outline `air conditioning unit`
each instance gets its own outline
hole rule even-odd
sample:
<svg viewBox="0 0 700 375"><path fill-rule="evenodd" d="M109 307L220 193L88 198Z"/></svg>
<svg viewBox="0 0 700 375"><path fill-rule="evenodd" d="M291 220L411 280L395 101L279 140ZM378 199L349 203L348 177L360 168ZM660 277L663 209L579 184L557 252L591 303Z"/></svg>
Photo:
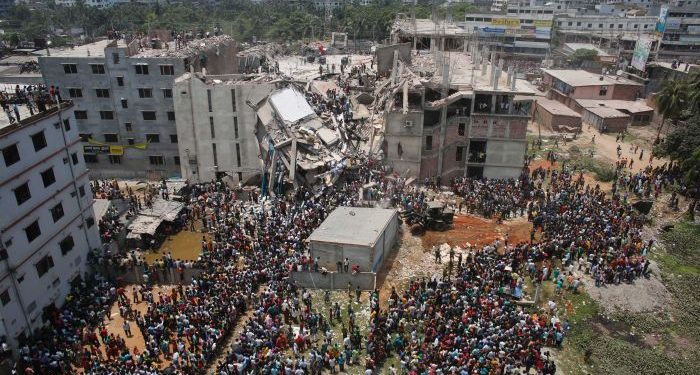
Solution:
<svg viewBox="0 0 700 375"><path fill-rule="evenodd" d="M413 121L411 120L406 120L404 125L406 128L411 127L413 127Z"/></svg>

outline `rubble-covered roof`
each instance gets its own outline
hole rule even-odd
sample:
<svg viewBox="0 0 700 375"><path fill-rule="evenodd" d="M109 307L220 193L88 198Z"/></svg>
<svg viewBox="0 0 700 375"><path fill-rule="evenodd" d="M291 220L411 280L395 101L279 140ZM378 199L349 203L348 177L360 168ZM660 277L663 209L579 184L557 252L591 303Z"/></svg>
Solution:
<svg viewBox="0 0 700 375"><path fill-rule="evenodd" d="M228 35L218 35L205 38L191 40L186 42L181 48L177 48L177 45L175 41L171 41L163 44L164 48L157 49L155 48L145 48L130 56L134 58L184 58L198 55L202 52L216 47L220 45L234 42L234 39ZM149 43L144 43L142 44L146 45Z"/></svg>
<svg viewBox="0 0 700 375"><path fill-rule="evenodd" d="M432 35L455 36L463 36L468 34L466 30L458 26L454 23L445 21L437 23L430 19L412 19L408 17L406 18L397 18L392 27L392 32L396 32L413 35Z"/></svg>

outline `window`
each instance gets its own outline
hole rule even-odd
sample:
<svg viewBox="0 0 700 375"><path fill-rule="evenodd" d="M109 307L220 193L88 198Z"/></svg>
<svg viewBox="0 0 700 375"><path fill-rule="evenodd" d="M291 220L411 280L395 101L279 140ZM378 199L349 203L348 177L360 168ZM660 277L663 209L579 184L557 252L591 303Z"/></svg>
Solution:
<svg viewBox="0 0 700 375"><path fill-rule="evenodd" d="M98 158L96 154L86 154L88 153L84 154L84 159L85 163L90 164L98 163Z"/></svg>
<svg viewBox="0 0 700 375"><path fill-rule="evenodd" d="M75 64L63 64L64 73L67 74L77 74L77 65Z"/></svg>
<svg viewBox="0 0 700 375"><path fill-rule="evenodd" d="M431 136L426 136L425 141L425 150L432 150L433 137Z"/></svg>
<svg viewBox="0 0 700 375"><path fill-rule="evenodd" d="M22 204L31 198L31 195L28 183L25 182L25 183L21 185L14 189L13 190L18 206Z"/></svg>
<svg viewBox="0 0 700 375"><path fill-rule="evenodd" d="M216 145L214 142L212 145L212 148L213 162L215 166L218 165L218 158Z"/></svg>
<svg viewBox="0 0 700 375"><path fill-rule="evenodd" d="M173 111L168 111L167 114L167 119L170 121L175 121L175 112Z"/></svg>
<svg viewBox="0 0 700 375"><path fill-rule="evenodd" d="M13 144L2 149L3 159L4 157L5 165L8 167L14 164L20 160L20 157L17 146L16 144Z"/></svg>
<svg viewBox="0 0 700 375"><path fill-rule="evenodd" d="M41 277L45 274L52 268L54 267L54 263L52 257L49 255L43 257L40 261L35 264L39 277Z"/></svg>
<svg viewBox="0 0 700 375"><path fill-rule="evenodd" d="M598 26L599 28L603 28L604 26L601 22Z"/></svg>
<svg viewBox="0 0 700 375"><path fill-rule="evenodd" d="M41 233L39 225L38 220L37 220L33 222L33 223L26 227L24 229L28 242L31 242L41 235Z"/></svg>
<svg viewBox="0 0 700 375"><path fill-rule="evenodd" d="M456 156L455 160L458 161L463 161L464 149L464 147L462 147L458 146L456 149Z"/></svg>
<svg viewBox="0 0 700 375"><path fill-rule="evenodd" d="M134 65L135 69L135 73L138 75L147 75L149 74L148 65L144 64Z"/></svg>
<svg viewBox="0 0 700 375"><path fill-rule="evenodd" d="M151 165L163 165L164 163L164 161L163 156L149 156L149 161Z"/></svg>
<svg viewBox="0 0 700 375"><path fill-rule="evenodd" d="M120 76L116 77L117 81L117 85L120 86L124 86L124 78L123 76Z"/></svg>
<svg viewBox="0 0 700 375"><path fill-rule="evenodd" d="M92 73L95 74L105 74L105 69L103 64L91 64Z"/></svg>
<svg viewBox="0 0 700 375"><path fill-rule="evenodd" d="M69 95L69 97L74 98L81 98L82 96L82 90L79 88L70 88L68 89Z"/></svg>
<svg viewBox="0 0 700 375"><path fill-rule="evenodd" d="M110 97L108 89L95 89L96 96L99 98L108 98Z"/></svg>
<svg viewBox="0 0 700 375"><path fill-rule="evenodd" d="M31 136L31 137L35 151L38 151L46 147L47 145L46 139L43 131L41 131Z"/></svg>
<svg viewBox="0 0 700 375"><path fill-rule="evenodd" d="M608 87L606 86L601 86L599 91L599 95L601 96L605 96L607 95Z"/></svg>
<svg viewBox="0 0 700 375"><path fill-rule="evenodd" d="M170 142L173 143L178 143L178 138L177 134L171 134L170 137Z"/></svg>
<svg viewBox="0 0 700 375"><path fill-rule="evenodd" d="M164 99L165 98L172 98L172 89L162 89Z"/></svg>
<svg viewBox="0 0 700 375"><path fill-rule="evenodd" d="M159 134L152 134L148 133L150 134L146 134L146 139L147 143L158 143L160 142L159 138Z"/></svg>
<svg viewBox="0 0 700 375"><path fill-rule="evenodd" d="M135 143L135 139L133 138L128 138L127 141L128 145L134 145Z"/></svg>
<svg viewBox="0 0 700 375"><path fill-rule="evenodd" d="M76 119L86 119L88 118L87 113L87 111L81 110L77 110L73 112Z"/></svg>
<svg viewBox="0 0 700 375"><path fill-rule="evenodd" d="M112 120L114 119L114 115L113 111L100 111L100 118L103 120Z"/></svg>
<svg viewBox="0 0 700 375"><path fill-rule="evenodd" d="M174 75L174 66L172 65L160 65L160 74L163 75Z"/></svg>
<svg viewBox="0 0 700 375"><path fill-rule="evenodd" d="M142 111L142 114L143 120L151 121L156 120L156 112L154 111Z"/></svg>
<svg viewBox="0 0 700 375"><path fill-rule="evenodd" d="M210 112L212 112L212 99L211 90L208 89L207 92L208 110Z"/></svg>
<svg viewBox="0 0 700 375"><path fill-rule="evenodd" d="M51 185L56 181L55 176L53 169L54 168L50 168L40 173L43 183L43 185L45 188Z"/></svg>
<svg viewBox="0 0 700 375"><path fill-rule="evenodd" d="M209 119L210 129L210 134L212 139L216 138L215 137L215 129L213 116L212 118L210 115Z"/></svg>
<svg viewBox="0 0 700 375"><path fill-rule="evenodd" d="M64 119L63 122L65 131L70 131L71 127L70 124L70 120L68 119Z"/></svg>
<svg viewBox="0 0 700 375"><path fill-rule="evenodd" d="M64 216L64 211L61 203L58 203L57 205L50 209L50 210L54 223L56 222Z"/></svg>
<svg viewBox="0 0 700 375"><path fill-rule="evenodd" d="M126 109L127 107L128 109L128 100L123 98L121 99L120 100L122 108Z"/></svg>
<svg viewBox="0 0 700 375"><path fill-rule="evenodd" d="M7 305L11 300L9 292L9 288L8 290L6 290L0 294L0 302L1 302L3 306Z"/></svg>
<svg viewBox="0 0 700 375"><path fill-rule="evenodd" d="M138 90L138 94L140 98L152 98L152 89L150 88L139 88Z"/></svg>
<svg viewBox="0 0 700 375"><path fill-rule="evenodd" d="M119 53L112 53L112 56L113 64L119 64L120 62L120 57Z"/></svg>
<svg viewBox="0 0 700 375"><path fill-rule="evenodd" d="M79 136L80 137L82 142L88 142L91 137L91 134L87 133L80 133Z"/></svg>
<svg viewBox="0 0 700 375"><path fill-rule="evenodd" d="M241 167L241 159L240 144L238 143L236 143L236 153L237 163L237 167Z"/></svg>
<svg viewBox="0 0 700 375"><path fill-rule="evenodd" d="M235 89L231 89L232 107L233 112L236 112L237 110L236 102Z"/></svg>
<svg viewBox="0 0 700 375"><path fill-rule="evenodd" d="M104 136L104 141L106 142L113 143L117 143L118 141L118 135L115 133L105 133Z"/></svg>
<svg viewBox="0 0 700 375"><path fill-rule="evenodd" d="M125 130L128 132L129 132L133 131L132 124L133 123L127 122L123 125L125 126Z"/></svg>
<svg viewBox="0 0 700 375"><path fill-rule="evenodd" d="M587 26L588 28L592 28L592 24L590 22Z"/></svg>
<svg viewBox="0 0 700 375"><path fill-rule="evenodd" d="M638 24L634 24L633 27L633 28L637 29L639 25Z"/></svg>
<svg viewBox="0 0 700 375"><path fill-rule="evenodd" d="M84 186L80 186L78 190L79 190L80 197L84 197L85 195L86 189L85 191L85 186L83 185Z"/></svg>
<svg viewBox="0 0 700 375"><path fill-rule="evenodd" d="M458 135L460 136L464 136L465 134L466 127L466 123L459 123L458 126Z"/></svg>
<svg viewBox="0 0 700 375"><path fill-rule="evenodd" d="M120 155L109 155L109 160L110 164L121 164L122 162L122 156Z"/></svg>
<svg viewBox="0 0 700 375"><path fill-rule="evenodd" d="M73 238L70 234L59 243L62 255L66 255L69 252L74 248L74 242Z"/></svg>
<svg viewBox="0 0 700 375"><path fill-rule="evenodd" d="M619 24L618 27L620 29L624 28L623 27L623 24Z"/></svg>
<svg viewBox="0 0 700 375"><path fill-rule="evenodd" d="M178 156L174 156L174 164L176 165L180 165L180 157Z"/></svg>
<svg viewBox="0 0 700 375"><path fill-rule="evenodd" d="M71 155L71 159L74 166L75 165L78 163L78 158L77 153L72 153Z"/></svg>
<svg viewBox="0 0 700 375"><path fill-rule="evenodd" d="M93 217L88 217L86 220L87 228L91 228L95 223L95 221Z"/></svg>
<svg viewBox="0 0 700 375"><path fill-rule="evenodd" d="M235 117L233 118L234 126L234 135L236 139L239 137L239 133L237 117Z"/></svg>
<svg viewBox="0 0 700 375"><path fill-rule="evenodd" d="M610 28L614 28L615 25L614 24L610 24L609 26Z"/></svg>

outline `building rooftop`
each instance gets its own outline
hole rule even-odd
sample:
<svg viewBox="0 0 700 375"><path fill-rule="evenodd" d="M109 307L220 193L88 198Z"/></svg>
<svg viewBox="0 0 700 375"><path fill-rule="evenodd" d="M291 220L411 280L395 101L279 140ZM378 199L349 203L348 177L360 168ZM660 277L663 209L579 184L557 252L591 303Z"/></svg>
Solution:
<svg viewBox="0 0 700 375"><path fill-rule="evenodd" d="M45 118L52 116L58 112L58 107L54 106L48 107L46 111L34 114L32 117L26 105L18 105L19 113L20 111L21 121L17 122L17 121L11 124L9 119L5 113L0 114L0 136L3 136L19 129L33 124ZM72 102L63 102L60 107L64 110L73 106ZM15 116L11 105L9 105L12 116Z"/></svg>
<svg viewBox="0 0 700 375"><path fill-rule="evenodd" d="M604 118L620 118L629 117L629 115L622 112L616 109L608 107L591 107L585 109L599 117Z"/></svg>
<svg viewBox="0 0 700 375"><path fill-rule="evenodd" d="M538 105L543 109L553 115L565 116L576 117L581 117L581 115L567 106L560 102L555 100L551 100L544 97L538 97L536 100Z"/></svg>
<svg viewBox="0 0 700 375"><path fill-rule="evenodd" d="M643 100L632 101L618 100L606 100L584 99L579 99L575 101L581 106L585 108L602 107L606 107L615 109L619 110L623 110L627 111L631 113L636 113L654 111L654 109L646 104Z"/></svg>
<svg viewBox="0 0 700 375"><path fill-rule="evenodd" d="M699 65L690 63L687 64L685 63L679 63L676 68L673 68L673 64L669 62L665 62L655 61L648 64L651 66L657 66L672 70L674 70L680 72L684 72L688 73L698 68ZM686 71L686 65L688 67Z"/></svg>
<svg viewBox="0 0 700 375"><path fill-rule="evenodd" d="M59 49L51 49L50 57L104 57L104 49L112 45L119 48L128 48L127 55L133 58L182 58L197 55L202 51L207 50L221 44L226 44L234 41L228 34L199 39L194 39L186 42L178 49L175 41L161 41L162 48L152 48L150 43L152 39L150 38L133 39L128 43L123 39L106 39L78 46Z"/></svg>
<svg viewBox="0 0 700 375"><path fill-rule="evenodd" d="M410 17L399 17L394 23L392 27L392 32L395 32L412 35L436 35L438 34L446 36L463 36L468 34L465 29L458 26L454 23L448 22L443 22L437 23L430 19L410 19Z"/></svg>
<svg viewBox="0 0 700 375"><path fill-rule="evenodd" d="M584 70L567 70L541 69L544 73L562 81L572 87L587 86L613 85L618 84L641 86L643 85L620 76L603 75L589 72Z"/></svg>
<svg viewBox="0 0 700 375"><path fill-rule="evenodd" d="M70 47L59 49L51 50L50 57L104 57L104 49L111 44L114 43L121 47L127 47L123 40L114 40L106 39L78 46Z"/></svg>
<svg viewBox="0 0 700 375"><path fill-rule="evenodd" d="M311 116L316 116L315 112L308 103L304 95L292 88L286 88L273 93L269 97L269 101L272 106L280 118L287 124L291 124Z"/></svg>
<svg viewBox="0 0 700 375"><path fill-rule="evenodd" d="M395 219L396 210L392 209L369 208L357 207L338 207L333 211L313 233L309 237L309 242L323 242L338 243L372 247L378 241L384 230L389 224L390 220Z"/></svg>

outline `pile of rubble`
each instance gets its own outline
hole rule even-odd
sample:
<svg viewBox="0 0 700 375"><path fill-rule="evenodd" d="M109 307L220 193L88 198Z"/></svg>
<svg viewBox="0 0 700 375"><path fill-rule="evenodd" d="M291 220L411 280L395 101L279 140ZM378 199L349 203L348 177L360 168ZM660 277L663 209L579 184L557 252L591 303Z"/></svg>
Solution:
<svg viewBox="0 0 700 375"><path fill-rule="evenodd" d="M221 35L191 40L187 42L181 48L177 48L175 42L164 43L162 48L145 48L139 51L138 55L132 56L133 57L164 58L179 58L199 55L201 53L220 46L234 43L234 39L230 36L226 35ZM142 41L141 45L148 45L148 41Z"/></svg>

